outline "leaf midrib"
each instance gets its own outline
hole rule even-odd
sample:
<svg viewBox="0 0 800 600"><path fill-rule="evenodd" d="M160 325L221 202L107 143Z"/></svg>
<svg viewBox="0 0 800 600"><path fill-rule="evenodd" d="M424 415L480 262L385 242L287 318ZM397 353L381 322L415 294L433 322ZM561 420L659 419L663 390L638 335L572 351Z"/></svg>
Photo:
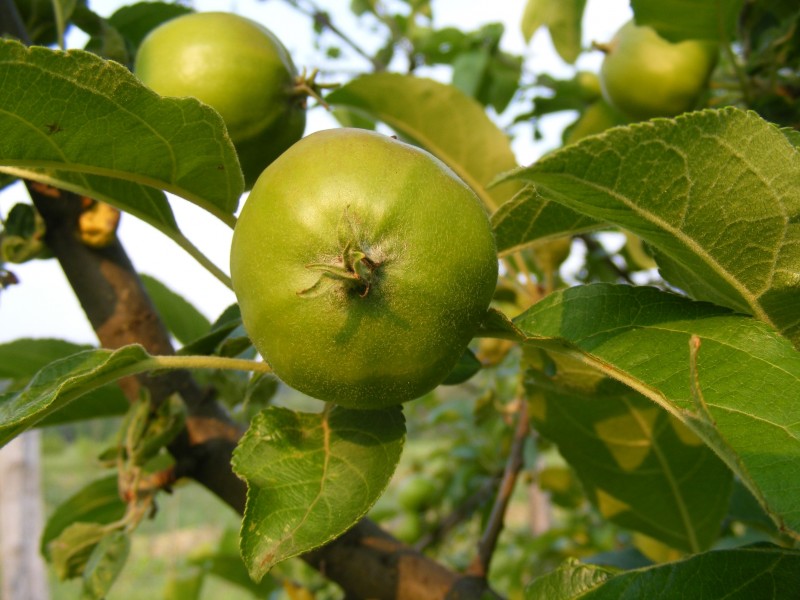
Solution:
<svg viewBox="0 0 800 600"><path fill-rule="evenodd" d="M315 507L323 497L328 476L331 453L331 432L329 420L329 411L325 411L321 420L320 426L322 430L322 445L323 459L319 481L319 488L316 495L310 503L302 517L291 530L285 533L272 555L277 555L279 549L293 539L296 533L304 526L308 519L314 512Z"/></svg>
<svg viewBox="0 0 800 600"><path fill-rule="evenodd" d="M753 316L779 330L777 326L759 303L756 296L732 273L726 269L702 246L693 238L677 228L670 225L663 219L646 210L629 200L626 196L608 188L570 174L560 173L545 173L551 176L555 176L571 182L580 184L599 192L612 196L645 221L655 225L671 235L704 262L738 293L752 311ZM538 183L535 172L532 177L539 190L546 190L551 197L558 201L566 196L554 190L545 184ZM654 243L664 253L672 257L674 255L662 246Z"/></svg>
<svg viewBox="0 0 800 600"><path fill-rule="evenodd" d="M173 179L175 178L176 164L175 156L171 146L161 133L139 115L131 111L112 96L105 92L85 85L79 80L71 76L73 72L69 71L69 76L55 71L40 64L34 64L24 61L4 61L0 64L12 64L20 68L26 68L44 73L65 82L69 85L77 87L85 93L100 98L114 106L116 110L125 114L147 129L164 144L170 157L171 170ZM73 66L81 60L81 55L72 53ZM33 53L28 50L29 55Z"/></svg>

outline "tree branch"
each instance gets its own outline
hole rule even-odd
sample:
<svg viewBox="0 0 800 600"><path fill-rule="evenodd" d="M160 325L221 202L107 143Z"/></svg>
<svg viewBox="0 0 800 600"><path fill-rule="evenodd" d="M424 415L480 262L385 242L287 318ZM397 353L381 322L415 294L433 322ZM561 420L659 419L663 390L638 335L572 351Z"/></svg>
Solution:
<svg viewBox="0 0 800 600"><path fill-rule="evenodd" d="M523 455L524 445L529 432L527 402L522 399L518 400L517 422L513 441L501 484L499 488L497 497L488 520L484 533L479 543L477 555L468 568L467 572L477 577L486 577L491 559L497 544L499 536L502 531L506 512L517 480L518 475L523 466Z"/></svg>
<svg viewBox="0 0 800 600"><path fill-rule="evenodd" d="M501 479L500 475L496 475L485 481L476 492L470 496L450 514L434 527L432 531L428 532L415 542L413 547L418 551L422 551L438 543L460 524L470 518L482 505L490 500Z"/></svg>
<svg viewBox="0 0 800 600"><path fill-rule="evenodd" d="M36 183L27 183L29 193L46 226L45 242L59 262L102 346L113 349L135 343L141 344L152 354L173 355L174 350L168 333L163 325L127 255L116 237L104 248L87 247L77 236L79 218L84 208L84 202L75 195ZM146 375L120 381L121 387L130 401L137 400L140 386L147 388L156 405L171 394L178 392L186 405L188 413L186 431L175 440L170 448L177 460L177 475L194 478L211 489L234 508L244 506L246 485L233 474L229 464L220 470L221 463L226 463L242 432L218 403L200 389L187 371L177 370L155 377Z"/></svg>
<svg viewBox="0 0 800 600"><path fill-rule="evenodd" d="M83 244L76 234L83 203L76 195L35 183L27 183L29 192L46 225L45 240L59 262L102 346L115 348L132 343L140 343L152 354L170 354L174 352L168 333L147 295L141 282L126 253L116 237L104 248L91 248ZM363 520L344 535L303 558L346 591L348 596L403 600L476 599L485 597L486 581L453 572L402 544L368 520ZM176 477L192 477L242 515L245 507L247 485L234 475L231 466L232 453L242 432L212 395L203 392L186 371L172 371L159 377L141 376L122 385L131 400L138 396L138 386L145 385L156 401L178 392L188 409L186 428L168 448L176 460ZM9 33L24 41L29 40L12 0L0 0L0 33Z"/></svg>
<svg viewBox="0 0 800 600"><path fill-rule="evenodd" d="M314 23L320 30L327 29L335 35L360 56L370 62L374 71L379 72L383 71L387 68L382 62L368 53L348 35L335 25L327 12L319 7L311 0L306 0L311 7L310 9L303 7L299 0L285 0L291 7L312 19Z"/></svg>
<svg viewBox="0 0 800 600"><path fill-rule="evenodd" d="M75 195L36 184L28 184L30 194L46 225L45 240L60 263L102 345L111 348L138 342L152 353L171 354L173 350L168 334L150 301L130 261L118 240L103 248L90 248L82 243L75 233L83 202ZM406 600L469 599L483 597L487 587L483 579L456 573L402 544L368 520L364 520L341 537L302 558L344 589L351 597ZM135 399L137 386L145 385L155 400L178 392L188 407L187 429L169 448L177 461L177 475L194 478L241 514L245 507L246 485L234 475L230 465L231 455L241 432L211 394L203 393L186 371L172 371L157 377L144 377L126 384L128 396Z"/></svg>
<svg viewBox="0 0 800 600"><path fill-rule="evenodd" d="M609 267L612 272L625 282L631 284L635 284L627 268L623 269L614 262L613 258L603 246L602 244L589 234L584 234L577 237L584 242L588 253L598 255L604 263Z"/></svg>

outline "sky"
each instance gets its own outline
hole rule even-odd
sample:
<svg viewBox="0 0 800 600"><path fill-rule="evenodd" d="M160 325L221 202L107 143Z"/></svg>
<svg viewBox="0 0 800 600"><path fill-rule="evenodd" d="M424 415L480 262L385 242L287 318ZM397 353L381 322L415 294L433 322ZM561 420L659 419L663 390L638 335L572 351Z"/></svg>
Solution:
<svg viewBox="0 0 800 600"><path fill-rule="evenodd" d="M55 260L36 260L20 265L6 265L22 282L0 293L0 343L23 337L56 337L78 343L97 343L94 334ZM236 299L232 293L168 238L134 217L123 215L118 234L136 269L157 278L187 299L212 321ZM525 43L519 27L526 0L434 0L435 26L455 26L467 31L490 22L503 22L506 30L502 43L503 50L524 56L529 70L570 77L574 69L561 61L554 51L547 32L541 29L529 44ZM197 10L227 10L250 17L271 29L286 45L298 68L313 68L318 51L313 48L310 20L279 0L262 1L242 0L227 2L198 0L193 4ZM172 206L182 230L212 261L227 272L231 230L213 217L180 199L173 199ZM631 16L628 0L588 0L583 22L584 45L588 47L592 41L608 41L616 30ZM522 128L512 146L520 165L528 165L559 143L561 129L574 117L565 114L554 117L544 124L545 140L533 143L531 131ZM375 41L348 10L349 0L317 0L316 4L329 11L335 23L368 47ZM319 106L309 111L306 133L337 126L337 122ZM27 200L24 188L17 184L0 194L0 214L5 215L15 203ZM90 8L107 17L126 2L119 0L89 0ZM577 63L576 68L597 71L601 60L599 53L587 53ZM68 39L68 47L82 47L83 41L79 35Z"/></svg>

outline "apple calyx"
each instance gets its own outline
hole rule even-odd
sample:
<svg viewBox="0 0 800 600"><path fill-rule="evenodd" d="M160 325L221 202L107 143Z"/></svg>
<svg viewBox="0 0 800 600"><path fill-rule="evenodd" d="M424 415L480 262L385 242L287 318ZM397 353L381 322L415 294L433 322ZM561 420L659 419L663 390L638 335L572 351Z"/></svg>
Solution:
<svg viewBox="0 0 800 600"><path fill-rule="evenodd" d="M343 292L348 295L355 293L361 298L365 298L378 277L376 272L382 263L369 256L359 239L356 225L346 208L339 223L338 230L340 253L333 261L306 264L306 268L319 273L319 277L313 285L298 292L299 296L306 298L316 297L325 293L339 293Z"/></svg>

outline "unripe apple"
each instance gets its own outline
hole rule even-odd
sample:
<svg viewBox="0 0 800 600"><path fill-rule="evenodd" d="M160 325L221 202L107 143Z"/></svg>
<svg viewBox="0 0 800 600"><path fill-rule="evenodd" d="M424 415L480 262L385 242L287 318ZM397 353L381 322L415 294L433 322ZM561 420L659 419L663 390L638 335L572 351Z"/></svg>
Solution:
<svg viewBox="0 0 800 600"><path fill-rule="evenodd" d="M287 50L272 32L258 23L235 14L219 12L202 12L184 15L165 22L150 32L138 48L135 64L135 74L147 85L162 96L193 96L220 112L237 152L245 179L246 188L250 189L263 169L303 135L306 121L304 96L296 92L297 72Z"/></svg>
<svg viewBox="0 0 800 600"><path fill-rule="evenodd" d="M621 27L609 44L599 47L607 52L600 71L600 77L603 94L608 102L630 118L640 120L661 116L670 117L694 109L702 93L706 88L709 77L716 63L717 47L711 43L694 40L672 43L659 36L655 30L648 26L637 26L632 20Z"/></svg>

